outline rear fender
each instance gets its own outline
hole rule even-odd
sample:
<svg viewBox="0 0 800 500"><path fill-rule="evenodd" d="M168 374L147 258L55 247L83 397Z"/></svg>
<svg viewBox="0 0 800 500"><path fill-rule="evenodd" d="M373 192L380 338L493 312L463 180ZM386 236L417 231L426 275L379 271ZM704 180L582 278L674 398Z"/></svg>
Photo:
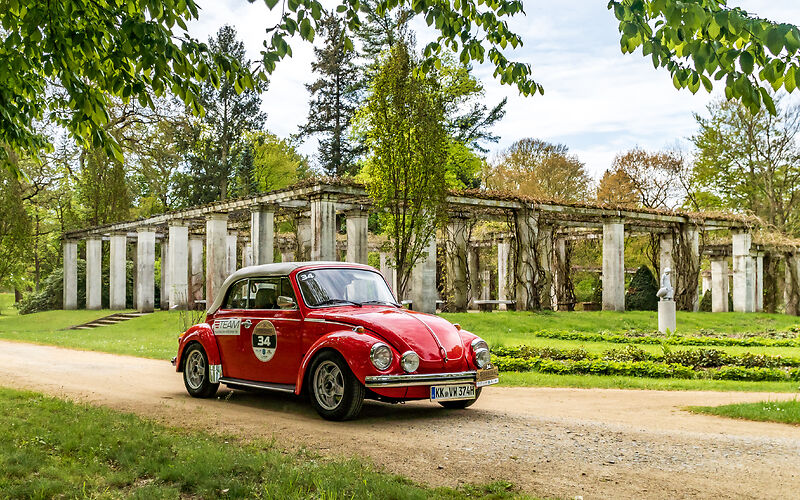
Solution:
<svg viewBox="0 0 800 500"><path fill-rule="evenodd" d="M206 322L193 326L185 333L180 337L178 353L175 364L177 372L182 372L184 367L184 355L186 347L195 342L200 344L203 348L207 356L209 365L209 369L213 377L215 370L221 375L221 359L217 343L211 327Z"/></svg>
<svg viewBox="0 0 800 500"><path fill-rule="evenodd" d="M352 330L345 330L330 333L318 339L305 355L298 373L295 389L296 394L301 394L305 376L315 356L321 351L328 349L335 351L341 355L359 381L363 384L367 375L396 372L399 368L399 354L390 346L394 354L392 363L387 370L380 372L373 366L370 357L370 350L375 343L383 340L365 333L359 333Z"/></svg>

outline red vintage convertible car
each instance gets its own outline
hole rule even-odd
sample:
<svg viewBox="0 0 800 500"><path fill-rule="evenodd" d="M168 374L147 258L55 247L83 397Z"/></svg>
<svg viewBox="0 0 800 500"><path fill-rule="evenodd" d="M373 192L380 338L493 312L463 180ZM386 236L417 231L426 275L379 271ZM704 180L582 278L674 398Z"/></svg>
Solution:
<svg viewBox="0 0 800 500"><path fill-rule="evenodd" d="M490 363L489 347L482 339L439 317L406 310L401 307L381 274L370 266L337 262L309 262L268 264L243 268L227 278L220 293L208 310L206 322L194 326L179 337L178 355L173 361L178 372L182 372L187 391L194 397L209 397L215 394L221 382L231 388L264 389L308 395L316 411L325 419L342 420L357 417L365 398L394 402L409 400L430 399L447 408L466 408L475 402L483 387L498 382L498 372Z"/></svg>

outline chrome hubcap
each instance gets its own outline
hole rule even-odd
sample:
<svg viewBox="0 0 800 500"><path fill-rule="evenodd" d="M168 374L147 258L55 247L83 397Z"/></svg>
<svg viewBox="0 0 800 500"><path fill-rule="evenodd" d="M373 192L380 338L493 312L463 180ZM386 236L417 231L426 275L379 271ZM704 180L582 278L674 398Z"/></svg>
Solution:
<svg viewBox="0 0 800 500"><path fill-rule="evenodd" d="M321 363L315 371L313 383L315 390L315 397L320 406L327 410L335 410L340 404L344 394L344 384L343 375L336 363L326 360Z"/></svg>
<svg viewBox="0 0 800 500"><path fill-rule="evenodd" d="M204 358L201 352L197 350L194 350L187 359L184 371L187 383L193 389L199 389L203 383L206 375L206 366Z"/></svg>

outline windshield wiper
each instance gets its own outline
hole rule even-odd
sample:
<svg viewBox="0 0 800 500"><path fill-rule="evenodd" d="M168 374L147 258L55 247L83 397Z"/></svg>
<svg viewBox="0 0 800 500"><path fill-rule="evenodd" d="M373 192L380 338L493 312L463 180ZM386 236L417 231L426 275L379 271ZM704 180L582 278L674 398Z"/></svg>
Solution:
<svg viewBox="0 0 800 500"><path fill-rule="evenodd" d="M316 306L321 306L325 305L338 304L340 303L353 305L358 307L362 307L362 303L352 301L344 299L340 299L334 298L335 299L330 299L317 303Z"/></svg>
<svg viewBox="0 0 800 500"><path fill-rule="evenodd" d="M396 307L400 307L400 305L394 302L385 301L381 300L369 300L367 301L361 302L362 305L375 304L390 305Z"/></svg>

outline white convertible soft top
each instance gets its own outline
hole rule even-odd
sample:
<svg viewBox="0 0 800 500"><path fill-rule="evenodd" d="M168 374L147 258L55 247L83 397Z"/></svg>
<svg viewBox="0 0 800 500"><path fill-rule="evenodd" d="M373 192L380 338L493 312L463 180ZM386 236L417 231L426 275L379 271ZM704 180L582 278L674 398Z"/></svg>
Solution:
<svg viewBox="0 0 800 500"><path fill-rule="evenodd" d="M296 269L308 266L337 267L341 266L354 267L364 267L362 268L373 270L370 266L344 262L334 261L308 261L304 262L286 262L266 264L245 267L240 269L229 275L224 282L211 305L207 310L207 314L211 314L217 311L221 305L230 284L243 278L256 277L285 276Z"/></svg>

